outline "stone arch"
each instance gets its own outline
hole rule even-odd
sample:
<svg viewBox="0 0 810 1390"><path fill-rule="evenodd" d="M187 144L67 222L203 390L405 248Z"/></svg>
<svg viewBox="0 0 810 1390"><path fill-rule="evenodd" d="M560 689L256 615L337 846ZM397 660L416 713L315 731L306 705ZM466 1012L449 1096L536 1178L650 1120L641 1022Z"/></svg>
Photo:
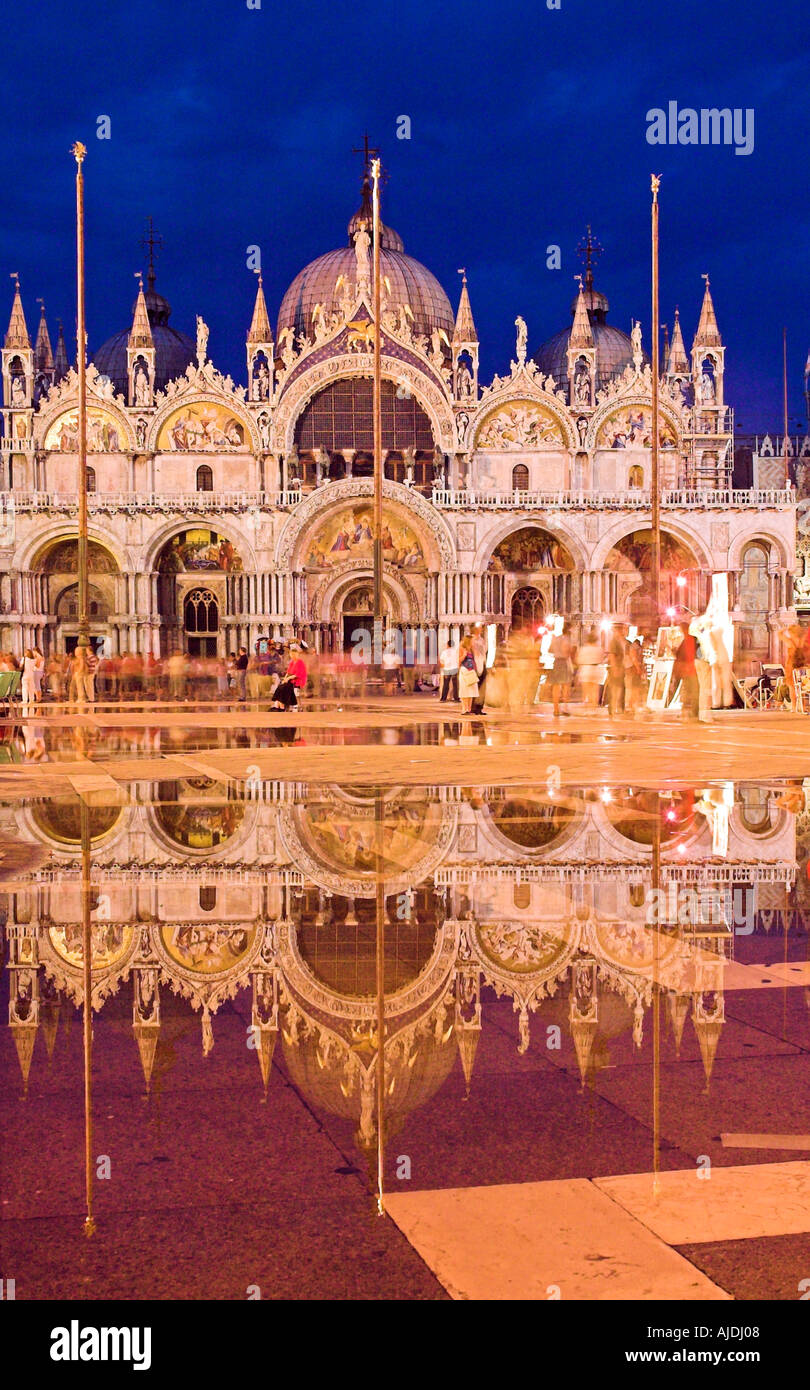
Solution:
<svg viewBox="0 0 810 1390"><path fill-rule="evenodd" d="M76 534L65 521L55 521L36 531L22 543L9 568L14 570L29 571L35 569L37 560L61 541L76 541ZM88 526L88 539L106 550L115 562L118 572L121 573L130 568L128 556L122 548L118 538L107 533L92 522Z"/></svg>
<svg viewBox="0 0 810 1390"><path fill-rule="evenodd" d="M530 404L536 405L551 416L559 428L562 442L547 447L573 451L576 447L575 432L563 402L540 388L535 384L525 379L517 390L513 382L482 400L470 423L467 434L470 452L482 447L479 443L479 435L483 425L505 408L523 406ZM542 444L533 446L527 445L521 447L544 449Z"/></svg>
<svg viewBox="0 0 810 1390"><path fill-rule="evenodd" d="M621 540L636 531L649 529L650 522L644 513L639 517L625 516L618 520L603 534L595 545L588 561L587 568L596 571L603 569L609 552ZM710 573L716 568L711 553L699 533L680 519L671 519L668 512L662 517L661 526L662 533L667 533L691 550L697 562L698 568Z"/></svg>
<svg viewBox="0 0 810 1390"><path fill-rule="evenodd" d="M119 450L111 450L112 453L134 451L137 447L132 425L121 405L121 398L110 399L96 394L88 388L87 395L87 404L88 412L97 409L113 418L119 431ZM74 398L58 396L52 403L42 404L34 416L33 433L37 447L44 450L44 442L53 425L63 416L70 415L78 410L78 393ZM87 457L92 457L90 450Z"/></svg>
<svg viewBox="0 0 810 1390"><path fill-rule="evenodd" d="M242 559L244 572L255 572L257 566L254 549L243 530L235 525L229 516L223 526L223 517L212 512L211 514L197 514L193 516L177 517L160 528L153 534L137 559L137 569L148 574L156 569L161 554L167 544L182 531L206 528L226 537L233 545Z"/></svg>
<svg viewBox="0 0 810 1390"><path fill-rule="evenodd" d="M787 553L787 548L784 541L781 537L764 531L743 532L734 539L729 547L728 566L729 570L740 570L743 566L743 559L748 546L758 544L764 547L770 559L775 551L780 568L792 568L792 559Z"/></svg>
<svg viewBox="0 0 810 1390"><path fill-rule="evenodd" d="M636 409L651 410L651 403L649 394L634 391L624 397L612 398L599 406L591 419L586 439L586 448L592 452L598 448L607 449L607 445L596 445L602 426L614 415ZM663 451L665 456L669 453L677 454L680 447L683 429L678 410L664 398L659 397L659 435L663 424L668 425L674 436L675 444L673 449Z"/></svg>
<svg viewBox="0 0 810 1390"><path fill-rule="evenodd" d="M244 444L231 452L256 454L261 451L262 446L255 421L245 408L244 403L231 395L209 387L205 389L193 389L168 397L158 408L151 422L144 448L144 452L159 452L158 439L169 418L181 408L196 406L216 408L234 417L244 432ZM176 451L191 460L198 460L201 452L204 458L230 457L231 450L224 448L221 453L216 449L197 450L191 449Z"/></svg>
<svg viewBox="0 0 810 1390"><path fill-rule="evenodd" d="M546 532L568 551L573 561L575 570L580 573L586 569L586 554L579 539L567 528L560 525L555 517L552 521L545 515L528 513L522 514L514 514L500 521L494 530L488 532L478 546L473 567L475 573L480 573L485 571L498 545L512 534L526 528L534 528Z"/></svg>
<svg viewBox="0 0 810 1390"><path fill-rule="evenodd" d="M337 623L344 601L368 574L367 567L361 570L353 566L343 566L327 575L313 595L311 601L311 619L313 623ZM391 620L393 624L417 623L421 619L420 606L416 592L405 576L392 566L384 563L383 572L383 590L391 605Z"/></svg>
<svg viewBox="0 0 810 1390"><path fill-rule="evenodd" d="M293 449L296 423L304 409L323 387L333 382L363 375L365 355L347 354L322 360L301 371L287 387L283 388L273 423L273 448L286 455ZM383 379L401 386L406 385L430 419L436 444L446 453L454 451L455 423L447 396L423 370L408 358L395 358L382 353L381 370Z"/></svg>
<svg viewBox="0 0 810 1390"><path fill-rule="evenodd" d="M311 540L315 524L322 524L330 512L339 510L348 504L373 497L373 479L348 479L331 483L307 495L288 517L278 538L275 561L276 568L283 573L301 569L305 543ZM455 541L443 516L417 492L389 480L383 480L383 500L393 504L403 521L413 524L420 542L428 538L429 544L425 559L428 568L434 571L457 568Z"/></svg>

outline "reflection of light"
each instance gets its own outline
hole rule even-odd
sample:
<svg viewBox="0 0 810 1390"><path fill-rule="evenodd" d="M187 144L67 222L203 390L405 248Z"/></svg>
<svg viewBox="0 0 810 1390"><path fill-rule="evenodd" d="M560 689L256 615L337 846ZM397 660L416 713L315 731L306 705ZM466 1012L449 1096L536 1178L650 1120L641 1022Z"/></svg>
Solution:
<svg viewBox="0 0 810 1390"><path fill-rule="evenodd" d="M600 624L600 629L602 632L606 632L610 630L613 624L608 620L602 620Z"/></svg>
<svg viewBox="0 0 810 1390"><path fill-rule="evenodd" d="M674 618L677 610L673 607L668 607L666 611L669 618Z"/></svg>
<svg viewBox="0 0 810 1390"><path fill-rule="evenodd" d="M627 635L629 641L634 641L638 635L638 631L637 626L633 624L628 627L628 631Z"/></svg>
<svg viewBox="0 0 810 1390"><path fill-rule="evenodd" d="M604 804L609 804L612 800L612 794L609 789L604 789L601 794L601 799Z"/></svg>
<svg viewBox="0 0 810 1390"><path fill-rule="evenodd" d="M666 813L666 820L670 822L674 822L677 818L676 811L671 807Z"/></svg>
<svg viewBox="0 0 810 1390"><path fill-rule="evenodd" d="M685 850L685 846L683 845L679 845L678 848L678 852L683 855L686 851Z"/></svg>
<svg viewBox="0 0 810 1390"><path fill-rule="evenodd" d="M682 575L677 575L676 582L677 586L681 587L685 587L687 582L686 577Z"/></svg>

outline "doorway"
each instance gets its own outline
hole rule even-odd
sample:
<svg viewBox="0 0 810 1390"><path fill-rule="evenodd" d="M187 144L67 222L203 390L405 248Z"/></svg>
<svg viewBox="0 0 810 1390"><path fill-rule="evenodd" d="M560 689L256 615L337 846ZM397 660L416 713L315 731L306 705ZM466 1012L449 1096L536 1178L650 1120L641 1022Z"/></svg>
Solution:
<svg viewBox="0 0 810 1390"><path fill-rule="evenodd" d="M370 657L372 649L374 625L374 618L368 615L348 614L344 613L342 621L343 625L343 638L342 647L344 652L351 652L356 650L360 652L367 651Z"/></svg>

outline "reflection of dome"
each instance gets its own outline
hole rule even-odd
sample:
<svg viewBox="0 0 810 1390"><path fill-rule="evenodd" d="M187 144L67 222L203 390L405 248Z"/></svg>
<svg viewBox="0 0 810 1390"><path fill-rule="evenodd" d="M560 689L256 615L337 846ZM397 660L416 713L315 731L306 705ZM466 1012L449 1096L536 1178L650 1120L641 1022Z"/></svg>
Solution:
<svg viewBox="0 0 810 1390"><path fill-rule="evenodd" d="M203 850L215 848L232 837L244 820L245 805L227 799L227 788L206 778L196 778L174 783L159 783L159 802L155 808L155 817L159 826L174 843L188 849Z"/></svg>
<svg viewBox="0 0 810 1390"><path fill-rule="evenodd" d="M629 335L606 323L606 316L609 305L607 298L591 287L584 291L588 315L596 348L596 389L600 389L633 362L633 347ZM551 338L540 347L534 358L543 375L552 375L558 388L566 389L568 385L567 351L571 328L566 328ZM572 321L576 304L576 296L571 307ZM643 362L647 363L648 359L644 353Z"/></svg>
<svg viewBox="0 0 810 1390"><path fill-rule="evenodd" d="M77 845L81 843L81 803L59 798L51 798L47 801L39 803L33 807L33 817L36 824L49 838L66 844ZM89 806L87 812L91 842L99 839L111 830L121 816L122 806Z"/></svg>
<svg viewBox="0 0 810 1390"><path fill-rule="evenodd" d="M196 360L196 345L188 336L168 325L171 309L167 300L154 290L154 272L149 274L149 282L145 297L155 350L155 391L163 390L168 381L183 375L188 365ZM129 326L110 337L93 355L93 362L99 373L108 376L113 382L116 390L126 396L128 387L127 366L127 348L130 331Z"/></svg>
<svg viewBox="0 0 810 1390"><path fill-rule="evenodd" d="M312 310L321 303L328 312L341 308L342 289L336 289L336 282L341 275L348 281L357 282L357 267L353 242L355 232L363 225L370 231L371 223L370 187L367 176L364 181L361 207L348 224L349 238L347 245L318 257L301 270L285 293L278 316L277 339L288 326L297 334L312 334ZM381 275L390 281L389 301L394 307L402 303L409 305L414 315L412 326L415 333L428 336L434 328L444 329L451 339L454 327L454 316L448 298L435 276L419 262L404 253L402 239L392 230L383 226L380 243Z"/></svg>

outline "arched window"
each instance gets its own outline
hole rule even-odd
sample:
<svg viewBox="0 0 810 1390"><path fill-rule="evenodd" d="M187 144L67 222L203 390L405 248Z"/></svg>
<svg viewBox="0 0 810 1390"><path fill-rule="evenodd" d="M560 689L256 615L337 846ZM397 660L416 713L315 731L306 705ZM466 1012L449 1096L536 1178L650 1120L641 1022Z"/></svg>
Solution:
<svg viewBox="0 0 810 1390"><path fill-rule="evenodd" d="M545 610L543 599L539 591L531 586L526 586L517 590L513 596L511 609L513 630L533 631L543 622Z"/></svg>
<svg viewBox="0 0 810 1390"><path fill-rule="evenodd" d="M94 468L90 466L86 466L86 489L88 493L94 493L96 490L96 473Z"/></svg>
<svg viewBox="0 0 810 1390"><path fill-rule="evenodd" d="M642 489L644 484L643 468L639 465L632 465L629 471L628 480L628 485L630 489Z"/></svg>
<svg viewBox="0 0 810 1390"><path fill-rule="evenodd" d="M631 906L637 908L643 906L646 898L647 887L642 883L629 884L629 902Z"/></svg>
<svg viewBox="0 0 810 1390"><path fill-rule="evenodd" d="M212 635L218 633L218 604L216 596L208 589L194 589L186 596L184 607L185 629L188 636L199 636Z"/></svg>
<svg viewBox="0 0 810 1390"><path fill-rule="evenodd" d="M213 473L211 467L207 465L201 465L197 468L196 477L196 490L202 492L209 492L213 491Z"/></svg>
<svg viewBox="0 0 810 1390"><path fill-rule="evenodd" d="M529 908L531 903L531 886L527 883L516 883L513 888L513 903L515 908L519 910L525 910Z"/></svg>
<svg viewBox="0 0 810 1390"><path fill-rule="evenodd" d="M529 490L529 473L528 469L525 465L519 464L514 467L512 471L512 486L514 491L524 492Z"/></svg>
<svg viewBox="0 0 810 1390"><path fill-rule="evenodd" d="M215 909L217 901L217 888L213 886L201 886L199 889L199 905L201 909L206 912L210 912Z"/></svg>

